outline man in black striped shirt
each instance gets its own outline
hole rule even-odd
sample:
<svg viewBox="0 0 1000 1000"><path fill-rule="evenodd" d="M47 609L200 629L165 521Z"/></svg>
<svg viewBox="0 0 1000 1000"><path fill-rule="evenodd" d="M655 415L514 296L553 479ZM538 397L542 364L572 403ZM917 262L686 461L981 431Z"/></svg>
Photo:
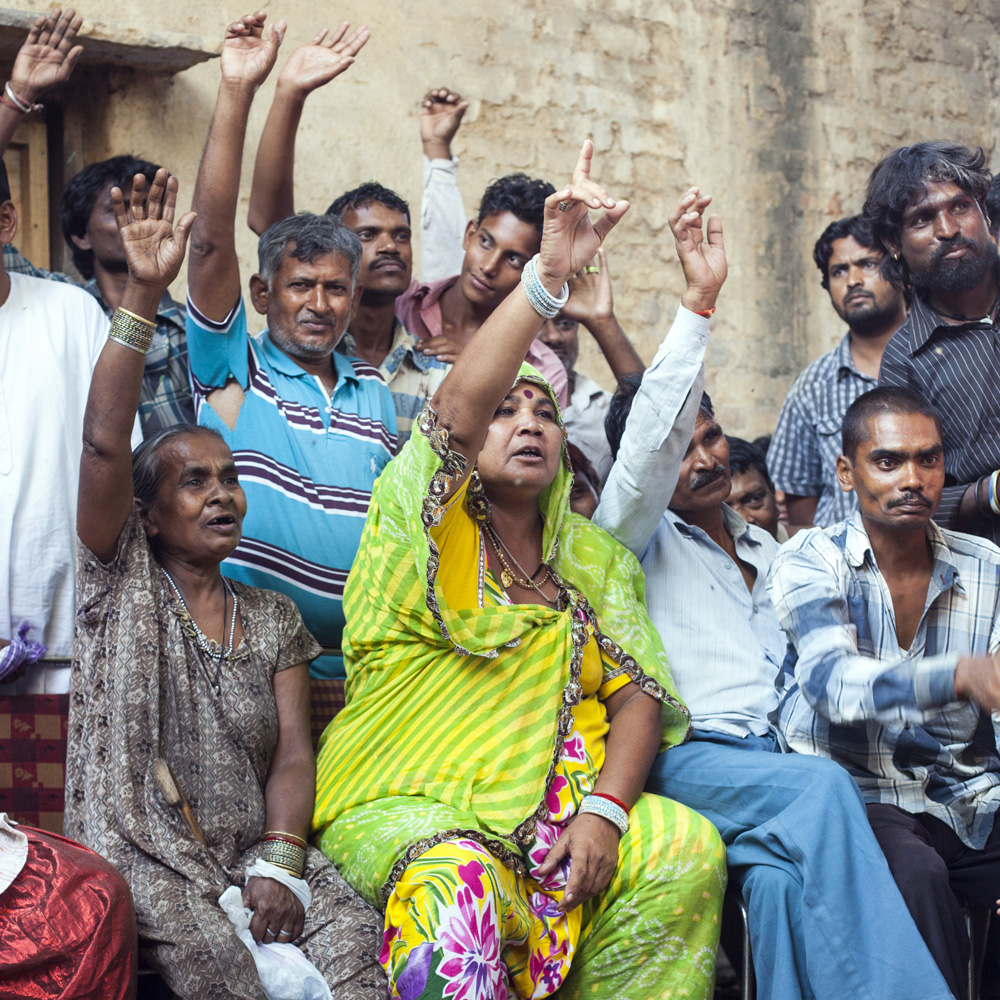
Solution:
<svg viewBox="0 0 1000 1000"><path fill-rule="evenodd" d="M912 286L914 293L908 318L888 343L882 357L879 384L907 387L925 396L941 414L947 483L935 519L948 528L974 533L1000 543L1000 459L1000 333L997 314L1000 289L1000 260L989 227L985 201L992 178L982 150L934 140L895 150L878 163L870 179L863 213L886 252L882 266L885 277L899 287Z"/></svg>

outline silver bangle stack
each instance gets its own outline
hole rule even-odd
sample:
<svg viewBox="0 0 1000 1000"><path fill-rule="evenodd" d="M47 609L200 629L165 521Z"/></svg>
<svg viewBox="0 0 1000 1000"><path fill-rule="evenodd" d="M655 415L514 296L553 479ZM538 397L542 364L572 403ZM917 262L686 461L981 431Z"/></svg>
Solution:
<svg viewBox="0 0 1000 1000"><path fill-rule="evenodd" d="M589 795L584 797L579 807L578 814L592 813L602 817L614 823L623 835L629 830L628 814L619 806L603 797Z"/></svg>
<svg viewBox="0 0 1000 1000"><path fill-rule="evenodd" d="M536 266L539 257L537 253L523 268L521 274L521 285L528 302L537 313L546 318L553 318L567 303L569 296L569 287L567 282L563 284L558 298L553 297L538 278Z"/></svg>

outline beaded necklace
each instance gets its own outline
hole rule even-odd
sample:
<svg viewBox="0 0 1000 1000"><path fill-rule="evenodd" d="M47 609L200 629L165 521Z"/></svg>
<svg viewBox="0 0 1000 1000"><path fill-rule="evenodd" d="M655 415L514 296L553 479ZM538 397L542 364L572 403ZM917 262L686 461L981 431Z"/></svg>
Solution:
<svg viewBox="0 0 1000 1000"><path fill-rule="evenodd" d="M549 579L551 572L547 564L541 563L535 574L544 566L545 572L541 579L536 583L533 577L529 577L489 523L485 523L485 527L493 543L502 567L501 576L501 582L506 589L514 582L523 588L534 588L547 602L551 602L541 589L541 585ZM518 578L507 562L502 552L505 548L515 567L520 571L525 579Z"/></svg>
<svg viewBox="0 0 1000 1000"><path fill-rule="evenodd" d="M232 598L233 606L229 632L228 644L217 643L218 651L213 648L213 643L202 631L193 618L179 589L169 573L164 567L160 568L180 604L180 608L175 607L171 609L178 618L185 633L195 644L199 651L199 664L217 696L221 690L221 670L223 661L234 659L234 643L235 629L238 606L238 599L226 577L222 578L227 596ZM210 674L204 658L205 654L215 661L214 677ZM226 598L224 604L222 623L222 634L225 638Z"/></svg>

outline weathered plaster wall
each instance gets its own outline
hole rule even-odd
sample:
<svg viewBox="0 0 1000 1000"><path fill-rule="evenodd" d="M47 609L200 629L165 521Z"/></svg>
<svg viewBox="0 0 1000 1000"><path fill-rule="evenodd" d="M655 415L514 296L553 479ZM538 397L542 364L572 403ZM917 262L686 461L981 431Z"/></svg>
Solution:
<svg viewBox="0 0 1000 1000"><path fill-rule="evenodd" d="M590 134L597 147L595 175L634 206L608 244L620 317L648 361L671 320L682 282L666 220L677 194L692 182L713 193L724 223L731 268L710 347L709 384L726 428L751 435L769 430L793 375L842 334L811 260L811 246L829 220L860 208L866 176L877 157L897 144L942 135L994 149L1000 86L995 27L1000 19L1000 0L813 0L539 0L532 4L351 2L322 10L304 0L288 0L267 9L290 20L284 55L326 23L344 18L370 25L374 36L349 72L310 99L298 143L297 206L322 210L339 191L375 176L418 206L421 174L416 119L421 94L431 86L450 85L473 102L455 148L462 158L462 185L470 213L485 183L503 173L522 169L560 182L569 174L580 140ZM212 110L219 64L211 61L169 79L129 71L82 78L67 107L67 130L78 129L64 171L127 149L165 163L181 177L186 205ZM102 20L198 34L212 44L241 9L200 0L93 2L82 12ZM273 79L259 93L249 128L240 205L244 214L254 151L273 88ZM607 385L610 375L591 345L584 346L581 366ZM239 248L247 274L254 264L254 238L241 228Z"/></svg>

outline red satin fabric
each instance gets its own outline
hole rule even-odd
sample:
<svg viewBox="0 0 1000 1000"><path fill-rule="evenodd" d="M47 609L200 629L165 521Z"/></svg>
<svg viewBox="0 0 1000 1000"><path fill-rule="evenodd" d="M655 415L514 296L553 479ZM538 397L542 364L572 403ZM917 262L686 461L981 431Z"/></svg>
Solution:
<svg viewBox="0 0 1000 1000"><path fill-rule="evenodd" d="M82 845L48 832L22 826L18 829L28 836L29 848L25 867L0 897L0 995L11 1000L132 1000L136 991L137 940L134 910L128 885L112 865Z"/></svg>

